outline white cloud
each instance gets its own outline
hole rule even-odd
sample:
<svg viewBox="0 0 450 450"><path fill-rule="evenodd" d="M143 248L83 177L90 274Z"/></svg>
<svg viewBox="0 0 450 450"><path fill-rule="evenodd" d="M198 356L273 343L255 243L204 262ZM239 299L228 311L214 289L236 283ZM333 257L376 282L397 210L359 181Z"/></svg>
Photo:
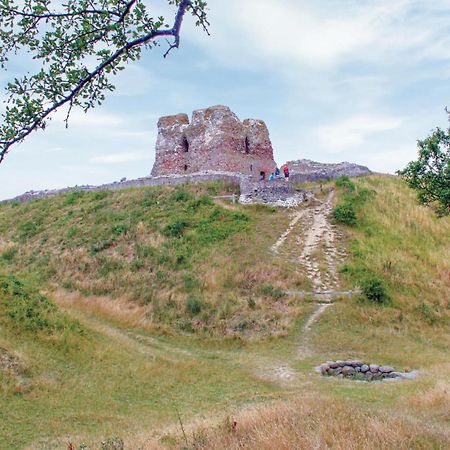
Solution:
<svg viewBox="0 0 450 450"><path fill-rule="evenodd" d="M115 128L119 126L124 126L125 118L118 114L105 112L98 109L92 109L85 113L81 110L78 109L71 112L69 120L69 127L88 127ZM66 118L64 113L61 109L55 116L56 119L63 117Z"/></svg>
<svg viewBox="0 0 450 450"><path fill-rule="evenodd" d="M151 156L148 151L146 152L127 152L117 153L99 156L90 159L90 164L119 164L140 161L146 161L150 160Z"/></svg>
<svg viewBox="0 0 450 450"><path fill-rule="evenodd" d="M207 38L196 29L189 32L188 37L208 51L212 58L228 66L245 66L250 68L256 64L265 63L275 70L288 71L298 66L329 70L349 62L399 63L398 53L402 53L401 61L410 62L430 58L445 59L450 56L450 48L448 44L448 1L436 1L431 8L429 0L411 0L345 1L323 0L317 3L301 0L230 0L226 2L209 0L212 38ZM434 49L429 54L430 45Z"/></svg>
<svg viewBox="0 0 450 450"><path fill-rule="evenodd" d="M316 131L316 136L319 143L327 153L337 153L350 148L363 146L367 140L378 136L383 133L398 129L406 120L400 117L361 115L360 115L341 120L330 125L320 126Z"/></svg>

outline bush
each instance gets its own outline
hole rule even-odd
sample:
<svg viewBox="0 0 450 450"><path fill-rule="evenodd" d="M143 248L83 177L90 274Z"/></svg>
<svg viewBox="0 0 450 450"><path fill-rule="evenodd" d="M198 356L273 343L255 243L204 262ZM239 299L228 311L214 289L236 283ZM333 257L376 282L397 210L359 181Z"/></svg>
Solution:
<svg viewBox="0 0 450 450"><path fill-rule="evenodd" d="M19 225L18 230L19 228L19 236L22 241L25 241L37 235L40 231L40 225L42 224L42 220L40 217L38 220L32 221L28 221Z"/></svg>
<svg viewBox="0 0 450 450"><path fill-rule="evenodd" d="M11 247L7 249L1 254L1 259L5 261L5 262L9 264L13 263L18 252L18 248L16 247Z"/></svg>
<svg viewBox="0 0 450 450"><path fill-rule="evenodd" d="M201 311L203 307L203 303L199 300L195 298L189 298L186 304L186 308L189 313L194 316L199 314Z"/></svg>
<svg viewBox="0 0 450 450"><path fill-rule="evenodd" d="M14 276L10 276L0 275L0 317L7 321L5 322L17 329L30 332L44 332L50 334L57 332L62 332L71 330L82 331L78 323L73 321L63 314L59 312L58 307L46 297L35 290L26 285L20 280Z"/></svg>
<svg viewBox="0 0 450 450"><path fill-rule="evenodd" d="M355 226L357 223L357 218L356 213L352 204L350 203L344 203L338 205L334 208L332 212L332 216L336 222L342 224L350 226Z"/></svg>
<svg viewBox="0 0 450 450"><path fill-rule="evenodd" d="M214 203L212 198L208 195L203 195L198 198L194 199L189 205L190 209L194 210L195 211L202 206L212 206Z"/></svg>
<svg viewBox="0 0 450 450"><path fill-rule="evenodd" d="M107 191L97 191L92 194L92 200L95 201L102 200L109 196L109 192Z"/></svg>
<svg viewBox="0 0 450 450"><path fill-rule="evenodd" d="M183 236L185 229L189 227L189 225L190 225L188 221L184 219L176 219L176 220L171 223L170 223L164 228L163 233L168 237L172 237L179 238Z"/></svg>
<svg viewBox="0 0 450 450"><path fill-rule="evenodd" d="M189 201L192 197L193 196L189 193L183 190L179 190L175 192L174 192L170 198L172 201L179 202L185 202Z"/></svg>
<svg viewBox="0 0 450 450"><path fill-rule="evenodd" d="M74 204L76 201L85 195L85 191L74 191L68 194L67 194L63 202L63 206L66 206Z"/></svg>
<svg viewBox="0 0 450 450"><path fill-rule="evenodd" d="M336 179L335 182L336 187L339 187L351 192L355 191L356 187L356 185L350 180L348 176L343 176Z"/></svg>
<svg viewBox="0 0 450 450"><path fill-rule="evenodd" d="M121 223L120 224L114 225L111 230L114 235L119 236L126 233L128 230L128 225Z"/></svg>
<svg viewBox="0 0 450 450"><path fill-rule="evenodd" d="M286 295L284 291L282 289L269 284L265 285L263 285L260 290L261 294L265 296L274 298L275 299L279 299L285 296Z"/></svg>
<svg viewBox="0 0 450 450"><path fill-rule="evenodd" d="M363 280L361 284L362 289L364 297L368 300L375 303L382 304L388 304L392 301L387 293L384 282L382 280L375 277L371 277Z"/></svg>

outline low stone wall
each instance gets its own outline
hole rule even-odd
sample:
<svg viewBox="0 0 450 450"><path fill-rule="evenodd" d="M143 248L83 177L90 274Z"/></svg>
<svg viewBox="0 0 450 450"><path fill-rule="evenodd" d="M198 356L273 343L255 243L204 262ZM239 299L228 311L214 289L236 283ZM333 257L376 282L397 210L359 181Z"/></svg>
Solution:
<svg viewBox="0 0 450 450"><path fill-rule="evenodd" d="M37 191L30 191L11 199L1 201L0 203L17 201L20 202L28 201L67 193L77 191L117 190L136 187L156 186L167 185L177 185L189 183L201 183L213 181L222 181L239 186L243 177L238 174L222 172L211 172L209 173L198 173L181 176L177 176L145 177L132 180L124 180L119 182L115 182L97 186L88 185L69 187L61 189Z"/></svg>
<svg viewBox="0 0 450 450"><path fill-rule="evenodd" d="M140 187L170 185L179 185L189 183L202 183L216 181L223 181L227 183L234 184L239 188L241 193L240 202L244 204L258 203L284 207L294 207L304 202L307 197L307 193L299 190L295 190L293 182L287 182L283 179L279 179L272 181L263 181L255 182L249 177L234 173L228 172L210 172L200 172L187 175L177 175L153 177L147 177L131 180L124 180L97 186L88 185L69 187L61 189L37 191L30 191L11 199L2 201L0 203L17 201L22 202L44 198L77 191L87 191L118 190L136 187Z"/></svg>
<svg viewBox="0 0 450 450"><path fill-rule="evenodd" d="M283 179L276 179L272 181L262 181L256 182L244 177L241 181L241 192L240 203L247 204L257 203L285 207L293 207L305 201L306 193L300 190L296 190L293 182L287 182Z"/></svg>
<svg viewBox="0 0 450 450"><path fill-rule="evenodd" d="M376 364L372 364L356 360L351 360L343 361L340 360L336 361L328 361L320 365L317 369L323 376L333 376L343 378L349 378L364 381L370 381L388 379L412 379L417 375L417 371L409 372L397 372L393 367L385 365L381 366Z"/></svg>

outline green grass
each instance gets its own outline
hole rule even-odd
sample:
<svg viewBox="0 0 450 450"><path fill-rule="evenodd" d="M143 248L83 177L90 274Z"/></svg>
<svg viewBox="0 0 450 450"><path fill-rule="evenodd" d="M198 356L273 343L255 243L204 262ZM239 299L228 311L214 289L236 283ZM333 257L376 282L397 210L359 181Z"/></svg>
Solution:
<svg viewBox="0 0 450 450"><path fill-rule="evenodd" d="M384 304L356 298L341 298L321 316L305 343L302 327L316 307L315 303L281 295L282 290L302 283L292 264L267 252L289 223L287 214L262 207L246 207L213 201L209 195L223 192L224 186L213 185L87 193L0 207L0 287L0 347L20 361L21 373L12 374L0 369L0 449L64 449L68 440L98 448L102 439L119 434L131 449L152 437L156 429L169 449L184 446L176 411L189 429L189 442L193 441L193 419L205 418L208 433L227 433L220 424L240 411L237 436L245 426L246 406L257 403L271 411L273 398L288 407L307 398L317 399L320 411L306 405L304 417L311 417L312 423L321 424L323 411L342 411L331 418L330 429L363 433L360 424L353 429L348 417L371 417L387 443L416 442L411 448L444 448L449 441L443 431L448 424L449 319L450 225L448 218L437 219L431 211L416 205L414 193L395 177L368 176L337 187L337 202L353 201L358 222L352 227L343 226L339 245L346 245L349 255L341 266L341 289L353 288L369 278L381 280L392 302ZM405 370L420 369L420 377L413 381L389 383L361 383L319 376L312 368L328 359L363 359ZM413 440L389 439L397 430L391 424L394 419L410 424L427 424ZM296 374L295 383L277 384L267 377L273 367L288 364ZM360 192L370 191L370 201L361 201ZM266 431L270 422L262 422L253 429ZM370 441L366 449L379 442Z"/></svg>
<svg viewBox="0 0 450 450"><path fill-rule="evenodd" d="M254 268L264 273L264 281L277 285L281 271L287 278L288 272L282 264L274 265L269 261L259 260L287 221L282 213L266 207L245 207L214 201L210 194L234 192L236 186L219 183L201 185L131 189L114 192L76 192L21 204L0 205L0 233L5 244L0 250L0 265L6 271L31 278L41 287L57 286L88 295L126 299L147 308L146 314L154 325L215 334L219 331L217 324L225 315L220 306L225 302L230 306L226 319L233 320L245 304L248 296L260 297L258 275L253 274ZM185 305L190 295L205 306L194 322L185 316Z"/></svg>

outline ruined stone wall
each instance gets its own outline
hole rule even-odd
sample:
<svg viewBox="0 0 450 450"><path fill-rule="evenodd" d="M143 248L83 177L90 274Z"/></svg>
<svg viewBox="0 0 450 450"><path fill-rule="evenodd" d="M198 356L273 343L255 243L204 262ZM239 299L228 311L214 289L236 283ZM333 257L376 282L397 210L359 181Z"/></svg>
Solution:
<svg viewBox="0 0 450 450"><path fill-rule="evenodd" d="M157 151L155 155L155 161L154 168L158 167L161 174L182 173L187 159L187 142L183 132L189 124L189 117L185 114L180 114L173 116L161 117L158 122L158 129L159 131L156 144ZM151 175L156 175L153 170Z"/></svg>
<svg viewBox="0 0 450 450"><path fill-rule="evenodd" d="M267 176L275 170L276 164L273 157L273 151L268 130L264 122L260 120L246 119L243 123L227 106L217 106L194 111L190 123L185 114L165 117L159 120L155 162L152 171L152 176L158 176L174 174L186 174L210 170L237 173L251 176L258 180L262 171Z"/></svg>
<svg viewBox="0 0 450 450"><path fill-rule="evenodd" d="M154 177L145 177L137 179L110 183L97 186L87 185L70 187L59 189L36 191L30 191L10 199L1 201L0 203L16 202L25 202L67 193L78 191L91 191L114 190L118 190L136 187L171 185L177 185L189 183L203 183L213 181L222 181L240 186L242 177L237 174L231 173L197 173L185 175L181 175Z"/></svg>
<svg viewBox="0 0 450 450"><path fill-rule="evenodd" d="M353 163L344 162L338 163L320 163L305 159L287 162L290 172L290 178L292 181L301 183L308 182L314 182L322 180L329 180L338 178L342 176L347 176L352 177L366 175L372 173L367 167L358 165Z"/></svg>

